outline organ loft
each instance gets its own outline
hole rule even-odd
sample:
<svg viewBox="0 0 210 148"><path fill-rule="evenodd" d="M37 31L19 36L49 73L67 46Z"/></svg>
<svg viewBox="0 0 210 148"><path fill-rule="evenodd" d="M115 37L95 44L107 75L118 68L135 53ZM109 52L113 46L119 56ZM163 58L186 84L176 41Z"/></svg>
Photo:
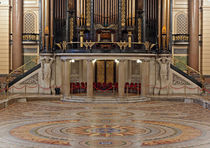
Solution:
<svg viewBox="0 0 210 148"><path fill-rule="evenodd" d="M62 50L68 52L114 53L169 53L171 46L170 47L171 21L171 4L170 0L116 0L55 0L51 1L47 0L42 0L42 33L41 50L44 52L52 52Z"/></svg>
<svg viewBox="0 0 210 148"><path fill-rule="evenodd" d="M176 91L172 86L178 84L183 88L183 84L195 85L203 89L204 85L204 78L201 72L202 68L201 53L200 49L199 18L199 2L196 0L190 0L187 4L188 20L185 19L187 15L181 15L174 21L173 6L178 7L180 1L162 0L43 0L36 2L39 9L37 42L39 47L38 58L38 66L33 69L37 68L38 72L39 86L44 89L37 89L38 93L51 94L55 94L55 89L59 89L64 99L70 99L71 96L81 92L88 98L96 97L101 90L103 95L107 93L112 96L116 96L122 98L129 94L134 92L140 96L145 96L151 94L169 94L184 93L185 90ZM22 42L23 36L22 32L23 28L22 14L23 10L23 0L13 0L12 21L12 53L11 66L14 71L23 64L23 54L22 49L27 47ZM187 58L183 61L177 63L177 55L182 55L180 59ZM190 81L192 76L196 76L195 83ZM174 26L178 26L177 34L174 34ZM179 52L184 52L187 47L187 52L185 57ZM200 92L189 91L189 93L201 93ZM27 28L31 28L32 22ZM9 83L11 87L14 83ZM25 36L29 35L34 36L28 33ZM179 81L188 79L182 82Z"/></svg>

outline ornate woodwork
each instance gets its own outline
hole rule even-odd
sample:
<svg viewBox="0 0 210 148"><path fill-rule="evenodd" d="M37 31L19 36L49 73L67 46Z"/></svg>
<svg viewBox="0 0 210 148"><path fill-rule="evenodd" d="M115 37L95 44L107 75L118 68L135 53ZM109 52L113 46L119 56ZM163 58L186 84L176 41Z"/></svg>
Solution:
<svg viewBox="0 0 210 148"><path fill-rule="evenodd" d="M129 51L133 52L133 51L137 52L146 51L146 41L151 45L160 45L158 46L153 46L152 50L158 51L155 48L164 49L169 49L170 25L170 15L165 13L170 12L170 4L169 0L53 0L54 4L54 18L50 18L55 22L50 27L51 43L57 43L55 47L57 49L64 49L56 46L66 40L67 45L66 50L77 49L87 49L92 51L92 49L102 49L101 51L111 50L120 49L125 52ZM165 26L166 34L163 33L163 26ZM43 15L42 21L46 21L45 15ZM42 37L44 45L46 43Z"/></svg>

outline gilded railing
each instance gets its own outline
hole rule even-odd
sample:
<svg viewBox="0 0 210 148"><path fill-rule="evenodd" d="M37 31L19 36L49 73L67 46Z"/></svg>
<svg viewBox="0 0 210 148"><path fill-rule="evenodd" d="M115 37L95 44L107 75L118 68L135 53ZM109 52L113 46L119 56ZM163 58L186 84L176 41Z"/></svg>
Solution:
<svg viewBox="0 0 210 148"><path fill-rule="evenodd" d="M25 42L39 42L39 34L33 33L23 33L22 36L22 41ZM10 39L12 42L13 38L12 34L10 34L10 35Z"/></svg>
<svg viewBox="0 0 210 148"><path fill-rule="evenodd" d="M189 34L174 34L172 35L173 41L178 42L188 42L189 40Z"/></svg>
<svg viewBox="0 0 210 148"><path fill-rule="evenodd" d="M125 49L130 46L129 45L129 44L134 45L144 45L144 46L146 50L150 50L157 44L154 44L148 41L144 42L127 42L123 41L117 42L93 42L91 41L87 42L89 41L83 42L70 42L62 41L64 42L56 43L56 46L58 46L60 50L64 50L63 51L67 50L67 47L68 45L79 44L81 48L82 47L84 46L87 49L92 49L93 46L97 44L114 44L118 46L121 50Z"/></svg>
<svg viewBox="0 0 210 148"><path fill-rule="evenodd" d="M16 78L26 72L30 69L30 66L35 64L35 66L38 62L38 57L36 57L27 62L25 64L14 70L10 73L7 75L6 80L7 85L8 87L10 82L11 82Z"/></svg>
<svg viewBox="0 0 210 148"><path fill-rule="evenodd" d="M189 42L189 34L173 34L172 37L173 42ZM200 33L199 37L199 41L202 41L202 36Z"/></svg>
<svg viewBox="0 0 210 148"><path fill-rule="evenodd" d="M186 74L190 75L191 76L201 83L202 85L203 90L205 87L205 79L202 73L194 69L183 62L175 58L173 58L173 65L177 66L176 65L177 63L181 64L186 70Z"/></svg>

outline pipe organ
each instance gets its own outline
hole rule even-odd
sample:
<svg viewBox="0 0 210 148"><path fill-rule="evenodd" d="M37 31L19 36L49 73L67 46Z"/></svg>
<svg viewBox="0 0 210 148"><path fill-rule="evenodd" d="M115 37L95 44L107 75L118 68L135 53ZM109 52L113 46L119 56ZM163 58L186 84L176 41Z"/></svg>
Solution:
<svg viewBox="0 0 210 148"><path fill-rule="evenodd" d="M101 24L106 27L112 24L118 24L119 15L118 11L119 13L119 0L94 0L94 23L97 24Z"/></svg>
<svg viewBox="0 0 210 148"><path fill-rule="evenodd" d="M170 0L51 0L42 0L42 49L51 48L51 49L55 47L54 43L65 41L70 42L76 42L80 43L71 47L78 48L78 47L83 48L85 44L82 42L106 42L114 42L121 48L132 48L136 47L141 48L141 46L136 46L131 42L136 42L136 44L144 44L144 42L149 42L152 44L156 44L159 46L155 46L160 50L169 48L170 26L170 11L171 7ZM103 45L99 47L110 48L115 48L116 46ZM129 42L127 47L116 42ZM92 45L91 44L91 48L96 46Z"/></svg>

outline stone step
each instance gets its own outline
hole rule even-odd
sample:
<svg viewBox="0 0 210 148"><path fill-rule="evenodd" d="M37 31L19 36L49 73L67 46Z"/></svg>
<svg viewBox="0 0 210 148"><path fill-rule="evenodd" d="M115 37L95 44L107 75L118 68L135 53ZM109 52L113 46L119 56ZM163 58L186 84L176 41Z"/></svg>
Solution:
<svg viewBox="0 0 210 148"><path fill-rule="evenodd" d="M80 97L81 98L75 97L71 97L73 98L65 98L61 100L64 101L68 102L83 103L132 103L141 102L150 101L150 98L143 97L133 98L132 97L128 99L129 98L117 98L103 97L99 97L90 99L85 97L84 98Z"/></svg>

